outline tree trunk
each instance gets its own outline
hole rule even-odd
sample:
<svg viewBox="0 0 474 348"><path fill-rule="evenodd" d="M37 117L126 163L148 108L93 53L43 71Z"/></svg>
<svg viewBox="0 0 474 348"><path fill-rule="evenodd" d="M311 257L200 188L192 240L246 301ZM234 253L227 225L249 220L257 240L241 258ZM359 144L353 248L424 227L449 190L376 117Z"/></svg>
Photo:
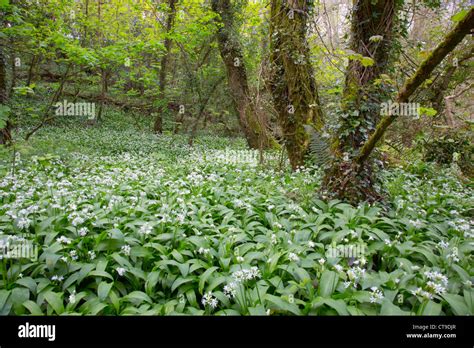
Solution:
<svg viewBox="0 0 474 348"><path fill-rule="evenodd" d="M97 115L92 121L92 123L94 123L102 121L102 116L106 101L107 97L108 85L108 73L107 68L101 68L101 90L99 100L100 98L100 103Z"/></svg>
<svg viewBox="0 0 474 348"><path fill-rule="evenodd" d="M4 46L0 44L0 105L6 104L8 98L7 75L7 63L6 56L3 49ZM7 144L11 142L11 131L10 133L11 125L8 119L6 125L0 129L0 144ZM1 21L1 27L3 27L3 21Z"/></svg>
<svg viewBox="0 0 474 348"><path fill-rule="evenodd" d="M323 119L310 59L309 49L306 38L307 26L307 19L313 5L313 0L291 0L287 1L271 0L270 45L271 81L269 82L275 107L277 111L277 118L285 139L285 145L292 168L295 169L303 164L309 141L308 135L304 127L306 125L311 125L320 130L323 126Z"/></svg>
<svg viewBox="0 0 474 348"><path fill-rule="evenodd" d="M212 7L213 11L219 14L220 18L216 19L219 26L217 38L219 46L220 53L226 68L228 83L234 105L239 117L239 123L249 146L254 149L265 148L271 147L274 141L267 129L267 125L268 121L264 115L257 112L254 102L250 95L246 69L241 46L237 36L236 28L234 26L234 18L233 9L230 0L212 0Z"/></svg>
<svg viewBox="0 0 474 348"><path fill-rule="evenodd" d="M166 81L166 77L168 69L168 61L170 54L171 49L172 41L169 36L171 32L176 14L176 5L178 0L169 0L168 4L170 9L167 19L166 24L166 35L164 43L165 48L165 52L161 60L161 63L159 77L159 90L158 97L162 103L165 96ZM160 106L157 111L157 115L154 124L154 133L162 133L163 129L163 115L164 107Z"/></svg>
<svg viewBox="0 0 474 348"><path fill-rule="evenodd" d="M31 61L28 72L26 86L30 86L33 80L34 71L38 58L38 56L37 55L33 55Z"/></svg>
<svg viewBox="0 0 474 348"><path fill-rule="evenodd" d="M350 59L346 74L346 80L342 103L342 110L345 116L340 119L340 126L337 136L334 140L336 159L326 174L323 180L323 190L329 192L336 198L352 201L358 201L367 199L372 201L382 198L374 189L375 180L371 164L367 165L365 169L349 179L348 174L351 165L350 158L356 155L374 128L379 118L381 102L388 99L387 87L382 84L374 84L375 80L380 78L381 74L386 73L392 60L394 29L397 18L398 7L395 0L355 0L353 9L351 27L350 49L356 54L358 58ZM372 65L364 66L360 57L370 57L373 61Z"/></svg>
<svg viewBox="0 0 474 348"><path fill-rule="evenodd" d="M346 74L346 80L342 103L343 111L346 115L341 119L342 123L339 132L343 134L340 136L338 149L342 152L356 153L367 139L369 132L375 128L380 111L380 104L388 97L382 85L374 86L374 81L387 71L393 60L393 50L394 26L398 11L395 0L381 0L377 1L367 0L356 0L352 16L350 49L363 57L369 57L374 61L374 65L364 66L359 59L350 59ZM380 39L372 39L378 35Z"/></svg>

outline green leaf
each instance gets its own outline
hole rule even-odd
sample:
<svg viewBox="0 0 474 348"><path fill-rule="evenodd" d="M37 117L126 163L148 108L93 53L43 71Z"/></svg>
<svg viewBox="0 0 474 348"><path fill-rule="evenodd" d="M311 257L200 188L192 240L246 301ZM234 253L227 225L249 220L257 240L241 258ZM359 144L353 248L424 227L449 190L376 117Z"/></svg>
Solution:
<svg viewBox="0 0 474 348"><path fill-rule="evenodd" d="M88 276L105 277L111 280L113 280L113 277L108 273L104 271L100 271L96 270L89 273Z"/></svg>
<svg viewBox="0 0 474 348"><path fill-rule="evenodd" d="M423 310L421 314L421 315L425 315L430 316L428 315L436 316L440 315L442 311L442 307L441 304L436 303L432 301L428 301L427 303L422 306Z"/></svg>
<svg viewBox="0 0 474 348"><path fill-rule="evenodd" d="M383 299L380 314L383 315L411 315L411 313L403 311L389 300L387 299Z"/></svg>
<svg viewBox="0 0 474 348"><path fill-rule="evenodd" d="M338 274L332 271L328 270L324 271L321 277L319 285L318 293L321 297L328 298L333 294L337 286L339 279Z"/></svg>
<svg viewBox="0 0 474 348"><path fill-rule="evenodd" d="M204 294L203 293L204 286L208 279L212 274L214 271L218 269L218 267L213 266L205 271L200 277L199 283L198 286L198 290L200 294Z"/></svg>
<svg viewBox="0 0 474 348"><path fill-rule="evenodd" d="M27 287L33 294L36 290L37 284L33 278L29 277L25 277L17 280L16 283L25 287Z"/></svg>
<svg viewBox="0 0 474 348"><path fill-rule="evenodd" d="M296 304L292 303L290 303L279 297L278 297L268 294L265 295L265 300L270 303L266 307L268 308L286 312L288 312L292 313L296 315L301 315L301 312Z"/></svg>
<svg viewBox="0 0 474 348"><path fill-rule="evenodd" d="M150 272L147 277L147 279L145 283L145 289L146 293L150 295L152 293L153 293L155 287L159 279L160 275L160 273L156 271L152 272Z"/></svg>
<svg viewBox="0 0 474 348"><path fill-rule="evenodd" d="M250 315L257 316L263 316L267 315L265 308L263 305L258 305L260 306L252 307L248 307L248 308Z"/></svg>
<svg viewBox="0 0 474 348"><path fill-rule="evenodd" d="M9 297L12 291L3 289L1 290L0 291L0 310L2 310Z"/></svg>
<svg viewBox="0 0 474 348"><path fill-rule="evenodd" d="M173 291L177 289L177 288L183 284L188 283L195 280L195 278L193 277L189 277L187 278L178 278L173 284L171 288L171 291Z"/></svg>
<svg viewBox="0 0 474 348"><path fill-rule="evenodd" d="M210 282L206 289L209 293L211 291L218 286L222 284L226 281L226 277L222 276L214 278Z"/></svg>
<svg viewBox="0 0 474 348"><path fill-rule="evenodd" d="M459 295L455 294L443 294L442 296L448 303L452 310L455 315L465 315L474 314L474 313L471 313L463 297Z"/></svg>
<svg viewBox="0 0 474 348"><path fill-rule="evenodd" d="M149 304L153 303L153 302L150 297L143 292L139 291L133 291L124 297L124 299L137 305L138 304L140 304L144 302L151 303Z"/></svg>
<svg viewBox="0 0 474 348"><path fill-rule="evenodd" d="M60 294L51 291L44 293L44 298L53 309L58 315L62 314L64 312L64 308L63 301Z"/></svg>
<svg viewBox="0 0 474 348"><path fill-rule="evenodd" d="M29 300L21 304L33 315L43 315L43 313L40 307L34 302L30 300Z"/></svg>
<svg viewBox="0 0 474 348"><path fill-rule="evenodd" d="M473 314L474 312L474 290L469 290L465 289L463 292L464 296L464 299L471 314Z"/></svg>
<svg viewBox="0 0 474 348"><path fill-rule="evenodd" d="M101 282L98 287L98 298L102 301L106 299L113 285L113 283Z"/></svg>
<svg viewBox="0 0 474 348"><path fill-rule="evenodd" d="M336 310L339 315L348 315L350 314L347 307L346 303L342 299L338 300L331 299L329 298L317 297L311 303L313 308L318 308L322 305L324 304Z"/></svg>

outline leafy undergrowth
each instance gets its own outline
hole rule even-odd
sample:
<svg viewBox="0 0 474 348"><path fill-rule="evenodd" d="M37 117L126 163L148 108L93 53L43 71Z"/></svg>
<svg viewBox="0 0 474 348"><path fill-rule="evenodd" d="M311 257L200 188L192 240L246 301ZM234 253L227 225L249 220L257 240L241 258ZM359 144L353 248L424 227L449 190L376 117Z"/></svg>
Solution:
<svg viewBox="0 0 474 348"><path fill-rule="evenodd" d="M373 315L380 314L425 315L430 314L463 315L474 313L473 266L473 191L446 171L422 177L397 169L384 172L385 183L391 195L388 207L363 205L356 207L337 201L324 202L313 198L320 181L320 172L311 168L292 173L275 171L278 155L266 154L268 167L258 167L258 153L246 150L242 141L219 138L198 138L194 148L186 147L186 139L178 136L155 136L134 131L126 132L100 129L74 130L43 129L34 139L29 149L47 149L50 155L38 154L32 157L16 155L14 175L10 168L0 182L0 242L3 249L8 245L29 245L38 250L38 260L3 258L0 262L0 314L167 315L177 314L256 315ZM359 246L357 256L328 252L351 245Z"/></svg>

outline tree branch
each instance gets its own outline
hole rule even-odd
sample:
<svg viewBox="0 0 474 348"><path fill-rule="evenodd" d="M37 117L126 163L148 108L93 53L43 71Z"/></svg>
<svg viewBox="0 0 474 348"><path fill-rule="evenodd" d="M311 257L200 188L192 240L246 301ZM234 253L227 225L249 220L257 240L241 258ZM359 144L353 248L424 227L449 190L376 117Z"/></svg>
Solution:
<svg viewBox="0 0 474 348"><path fill-rule="evenodd" d="M429 77L431 73L442 60L463 40L465 36L469 34L474 27L474 7L468 13L455 27L436 48L424 62L420 66L413 76L405 82L404 86L400 90L396 99L396 103L403 103L408 102L409 98L422 83ZM354 164L361 166L365 162L372 152L375 146L384 134L389 126L396 120L396 117L388 115L383 117L377 126L374 132L366 142L361 149L358 156L354 160Z"/></svg>

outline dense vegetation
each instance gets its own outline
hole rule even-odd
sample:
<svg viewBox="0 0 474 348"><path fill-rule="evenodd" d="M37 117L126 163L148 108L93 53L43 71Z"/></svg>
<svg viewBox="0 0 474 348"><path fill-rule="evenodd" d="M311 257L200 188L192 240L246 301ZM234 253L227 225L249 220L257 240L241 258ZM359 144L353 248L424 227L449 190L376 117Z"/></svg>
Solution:
<svg viewBox="0 0 474 348"><path fill-rule="evenodd" d="M244 1L216 0L118 1L66 0L30 1L0 1L0 141L0 315L204 315L472 315L474 311L474 192L472 184L472 42L469 33L474 27L474 9L464 1L423 1L418 4L397 0L323 1ZM417 118L381 114L381 106L388 101L419 104ZM38 258L5 254L14 246L32 246ZM67 113L69 103L92 103L95 113Z"/></svg>

